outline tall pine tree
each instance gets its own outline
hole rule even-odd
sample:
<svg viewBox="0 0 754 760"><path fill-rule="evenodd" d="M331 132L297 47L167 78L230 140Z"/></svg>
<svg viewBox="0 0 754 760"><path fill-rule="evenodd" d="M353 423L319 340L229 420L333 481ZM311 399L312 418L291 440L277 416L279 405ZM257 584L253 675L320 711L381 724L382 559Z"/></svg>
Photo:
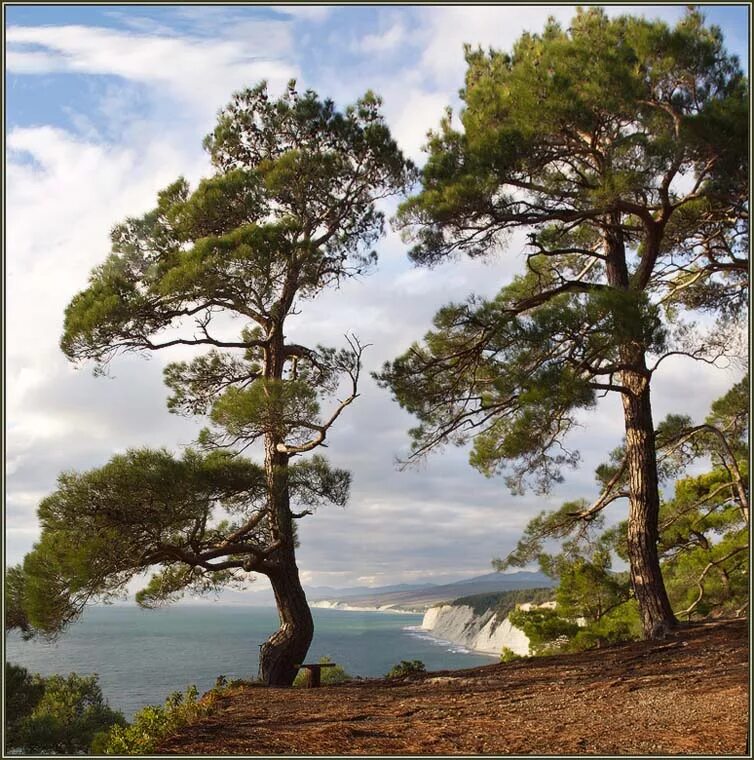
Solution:
<svg viewBox="0 0 754 760"><path fill-rule="evenodd" d="M436 316L433 331L382 371L382 381L421 423L412 433L414 458L447 442L474 440L471 464L490 475L511 464L510 486L519 491L531 474L542 491L561 478L560 467L578 461L563 445L579 410L594 406L598 394L617 394L622 402L626 441L620 472L625 472L629 499L628 542L632 581L646 637L660 635L676 622L662 582L657 550L660 501L650 387L665 358L676 353L711 362L729 349L748 295L748 89L737 61L725 52L720 32L692 10L675 26L628 16L611 19L595 8L579 11L567 30L550 20L542 34L524 34L509 53L468 49L462 129L454 128L451 113L430 137L421 191L402 206L398 221L415 245L411 254L416 263L428 266L458 254L487 256L519 229L529 234L525 271L491 300L475 299L443 308ZM717 319L706 334L682 320L688 310L704 310Z"/></svg>
<svg viewBox="0 0 754 760"><path fill-rule="evenodd" d="M158 194L157 208L142 217L127 219L112 231L112 252L66 309L62 348L71 361L93 360L101 371L119 352L153 352L181 345L207 350L188 362L173 362L165 370L171 412L208 415L211 423L199 438L208 456L188 452L181 461L164 452L134 451L91 473L64 475L58 491L41 505L42 540L25 562L25 593L32 623L53 631L75 616L90 598L111 592L148 566L163 568L139 597L146 605L172 598L183 589L208 590L253 571L269 577L280 614L280 627L260 649L260 676L267 684L290 685L310 645L314 627L297 568L295 522L323 502L346 502L349 474L329 467L322 456L299 462L295 459L322 446L339 416L357 397L362 345L351 336L345 349L304 346L285 339L289 318L325 290L368 270L377 258L372 247L382 233L384 220L376 202L403 189L412 174L380 114L380 100L370 93L342 113L311 91L299 94L293 82L281 99L270 98L265 84L237 93L219 116L216 128L204 141L216 172L193 189L181 178ZM258 442L264 453L261 468L234 455ZM214 505L224 505L233 519L213 523ZM238 319L234 334L229 336L227 314ZM58 607L44 602L45 593Z"/></svg>

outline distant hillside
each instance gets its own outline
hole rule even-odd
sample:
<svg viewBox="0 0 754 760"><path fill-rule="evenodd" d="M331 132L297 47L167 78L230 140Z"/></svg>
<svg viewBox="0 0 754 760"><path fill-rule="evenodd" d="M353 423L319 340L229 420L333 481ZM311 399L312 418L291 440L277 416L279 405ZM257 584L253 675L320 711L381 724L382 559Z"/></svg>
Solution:
<svg viewBox="0 0 754 760"><path fill-rule="evenodd" d="M182 600L182 604L191 605L195 604L204 605L211 603L236 606L253 606L269 607L275 605L274 595L267 579L258 575L246 590L239 590L231 588L222 589L216 594L210 597L204 596L188 596ZM364 586L356 587L338 588L326 586L304 586L307 597L310 601L321 599L342 600L385 592L408 591L428 588L431 584L424 583L408 584L404 583L379 588Z"/></svg>
<svg viewBox="0 0 754 760"><path fill-rule="evenodd" d="M414 591L424 589L435 584L423 583L404 583L380 587L371 587L365 586L342 588L328 587L324 586L310 587L306 588L307 596L312 599L338 599L354 597L361 597L368 595L396 592Z"/></svg>
<svg viewBox="0 0 754 760"><path fill-rule="evenodd" d="M326 602L337 603L347 606L374 608L390 606L398 609L425 610L429 607L442 602L451 602L456 599L473 595L490 594L519 589L548 588L555 585L551 579L539 572L520 571L513 573L492 573L449 584L437 585L428 585L406 590L394 591L390 587L369 589L367 593L357 595L341 593L324 596L312 596L311 600L314 604Z"/></svg>
<svg viewBox="0 0 754 760"><path fill-rule="evenodd" d="M517 604L526 603L540 604L551 601L554 597L554 590L552 585L541 588L516 589L495 593L479 594L455 599L450 603L454 606L466 606L471 608L477 616L491 610L501 622L509 613L515 609Z"/></svg>

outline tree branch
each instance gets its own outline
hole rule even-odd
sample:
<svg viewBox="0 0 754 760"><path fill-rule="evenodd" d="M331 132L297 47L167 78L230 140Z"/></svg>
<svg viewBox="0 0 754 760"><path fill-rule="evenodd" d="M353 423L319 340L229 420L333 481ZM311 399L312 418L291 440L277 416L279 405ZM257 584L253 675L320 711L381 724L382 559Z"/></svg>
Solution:
<svg viewBox="0 0 754 760"><path fill-rule="evenodd" d="M349 406L358 396L358 387L361 365L361 357L363 352L368 345L362 345L355 336L346 335L345 338L352 350L354 365L346 371L351 379L351 392L346 398L340 401L337 407L326 421L320 425L312 424L306 425L316 431L316 435L305 443L297 445L282 443L277 444L277 451L290 455L294 455L306 452L324 444L328 432L345 408Z"/></svg>
<svg viewBox="0 0 754 760"><path fill-rule="evenodd" d="M514 314L519 314L547 302L561 294L570 292L581 293L597 292L605 290L606 286L596 283L585 282L574 280L565 282L564 284L550 290L536 294L518 301L511 310Z"/></svg>
<svg viewBox="0 0 754 760"><path fill-rule="evenodd" d="M737 554L748 549L748 542L747 545L738 547L716 561L710 561L705 567L696 581L698 588L698 596L690 606L684 610L675 613L677 617L691 614L701 602L704 596L705 590L703 582L709 571L713 568L721 564Z"/></svg>

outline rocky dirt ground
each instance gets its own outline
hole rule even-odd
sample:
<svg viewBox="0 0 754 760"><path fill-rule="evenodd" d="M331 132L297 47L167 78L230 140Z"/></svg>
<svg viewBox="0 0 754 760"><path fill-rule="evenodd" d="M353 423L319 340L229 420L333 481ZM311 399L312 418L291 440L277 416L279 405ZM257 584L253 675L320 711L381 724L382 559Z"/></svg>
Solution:
<svg viewBox="0 0 754 760"><path fill-rule="evenodd" d="M748 755L748 624L744 621L723 621L684 627L660 642L640 642L579 654L527 659L468 670L437 672L402 680L368 680L310 690L239 686L220 699L211 714L163 743L158 753L219 755L224 754L255 755L292 754L325 755L457 754L652 755L661 754Z"/></svg>

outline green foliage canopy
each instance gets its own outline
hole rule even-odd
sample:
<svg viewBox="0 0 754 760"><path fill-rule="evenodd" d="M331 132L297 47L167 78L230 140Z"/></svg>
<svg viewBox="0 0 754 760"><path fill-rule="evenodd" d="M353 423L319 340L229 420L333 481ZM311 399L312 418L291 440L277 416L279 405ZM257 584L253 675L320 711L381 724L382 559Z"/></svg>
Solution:
<svg viewBox="0 0 754 760"><path fill-rule="evenodd" d="M470 464L489 477L512 465L513 471L506 481L513 492L522 492L528 477L540 493L562 480L561 467L578 463L578 453L564 448L561 442L574 425L578 411L594 407L601 384L597 375L612 373L620 362L615 334L626 333L626 339L639 339L661 351L666 339L655 308L641 295L602 290L580 300L562 294L531 312L516 314L514 305L532 283L532 277L517 278L492 301L473 300L444 307L434 318L435 329L383 370L379 381L390 388L403 407L417 416L421 424L410 431L414 458L449 441L461 446L473 438Z"/></svg>
<svg viewBox="0 0 754 760"><path fill-rule="evenodd" d="M270 98L265 84L237 93L219 116L217 127L204 141L217 173L192 190L182 177L159 193L156 208L140 218L130 218L112 230L112 255L91 274L89 286L72 300L66 312L62 349L73 360L94 359L101 368L120 350L153 350L178 344L254 350L265 346L261 336L248 333L242 339L224 340L210 335L210 324L220 310L233 313L264 328L289 313L295 299L313 299L323 288L366 270L375 260L371 246L382 232L384 219L374 202L405 187L410 171L380 115L380 100L370 92L341 114L329 100L320 101L314 92L298 93L293 82L281 99ZM217 356L208 368L216 373L223 361L236 372L239 363ZM180 337L159 340L154 337L167 328L182 330ZM186 319L194 319L194 333L184 327Z"/></svg>
<svg viewBox="0 0 754 760"><path fill-rule="evenodd" d="M276 546L267 511L267 493L263 467L222 450L203 455L188 449L180 460L164 450L139 449L114 457L107 465L84 473L66 472L59 477L59 488L39 505L42 538L24 560L21 606L33 631L53 635L78 616L88 600L112 598L122 592L128 582L153 567L161 568L136 597L141 606L155 606L177 598L189 589L193 593L209 593L227 584L241 584L246 570L261 569ZM291 466L291 497L294 504L309 510L328 502L343 506L348 494L349 473L330 468L321 457ZM218 520L217 509L222 508L229 517Z"/></svg>
<svg viewBox="0 0 754 760"><path fill-rule="evenodd" d="M690 426L678 434L672 451L682 464L690 464L702 457L710 457L711 469L699 475L688 474L675 482L673 496L663 503L660 515L660 548L669 594L679 615L691 617L725 613L740 614L748 607L750 501L748 430L749 379L748 374L712 405L710 414L702 425Z"/></svg>
<svg viewBox="0 0 754 760"><path fill-rule="evenodd" d="M514 626L523 630L530 642L530 651L537 655L546 654L557 648L558 643L576 634L578 630L578 624L562 618L556 610L549 608L537 608L527 611L516 609L510 613L509 620Z"/></svg>
<svg viewBox="0 0 754 760"><path fill-rule="evenodd" d="M5 630L18 630L25 639L33 636L33 630L29 622L27 614L24 608L24 596L26 584L26 577L21 566L17 565L6 569L4 582Z"/></svg>
<svg viewBox="0 0 754 760"><path fill-rule="evenodd" d="M577 463L578 453L561 448L579 410L593 406L598 392L623 391L621 372L633 366L648 380L664 357L676 352L709 359L726 352L727 321L745 307L748 282L747 83L736 60L725 52L718 28L705 26L701 14L691 10L676 27L628 16L609 19L601 9L579 10L567 31L552 20L541 34L523 34L510 53L467 49L467 71L460 131L449 114L429 140L421 191L402 205L397 221L414 245L411 255L417 263L432 265L456 254L489 255L519 229L528 232L527 270L491 300L477 298L444 307L435 318L434 329L395 362L386 365L380 379L421 423L411 433L414 458L448 442L462 444L474 438L471 464L487 475L513 464L509 485L517 492L530 474L541 491L560 479L561 465ZM707 335L672 324L686 307L717 312L723 321ZM654 365L641 368L636 351L655 357Z"/></svg>
<svg viewBox="0 0 754 760"><path fill-rule="evenodd" d="M33 677L24 667L5 662L5 703L6 731L9 746L17 745L19 724L26 716L30 715L44 694L44 685L41 679Z"/></svg>
<svg viewBox="0 0 754 760"><path fill-rule="evenodd" d="M9 748L26 753L79 754L88 752L98 737L114 726L124 726L126 722L122 714L111 709L104 699L96 676L80 676L74 673L66 677L58 675L48 677L32 676L23 668L6 663L6 740Z"/></svg>
<svg viewBox="0 0 754 760"><path fill-rule="evenodd" d="M367 272L377 258L371 247L383 231L384 217L375 202L405 188L414 171L398 149L380 113L380 99L370 92L343 113L311 91L300 94L292 81L281 98L271 98L265 83L237 93L219 115L217 126L204 142L216 172L192 190L182 177L158 194L157 207L140 218L130 218L113 228L111 255L92 273L88 287L73 298L66 311L61 348L72 361L93 360L101 373L116 354L125 351L148 352L180 346L208 347L209 352L167 365L164 378L171 391L168 408L179 414L208 414L213 427L200 435L201 445L244 448L263 436L272 436L284 452L293 455L319 447L338 415L356 396L362 347L356 338L347 338L348 348L309 347L284 342L284 321L300 304L345 279ZM351 390L329 415L321 415L321 402L335 393L343 381ZM227 327L217 325L220 313L242 319L240 334L227 336Z"/></svg>
<svg viewBox="0 0 754 760"><path fill-rule="evenodd" d="M683 238L714 204L727 203L745 189L747 165L747 83L736 59L726 54L719 28L705 26L701 13L691 10L674 29L661 22L626 16L610 19L600 8L580 9L567 30L551 19L541 34L524 33L509 53L468 49L462 132L453 128L450 116L430 138L422 192L404 204L400 217L417 241L412 254L416 260L431 263L455 251L486 256L501 230L537 227L531 244L542 253L564 241L571 250L561 252L567 267L592 254L601 219L616 213L627 215L631 222L625 229L630 241L639 245L650 215L666 210L667 218L685 215L685 224L676 224L663 254L685 255ZM673 183L681 173L695 176L692 192L685 193ZM642 287L650 263L637 270L635 284Z"/></svg>
<svg viewBox="0 0 754 760"><path fill-rule="evenodd" d="M111 233L111 253L66 308L61 348L72 361L92 360L98 373L120 352L193 347L207 352L166 366L171 412L207 415L211 424L197 441L204 454L188 451L181 460L164 451L133 451L90 473L61 475L58 491L41 504L42 539L25 560L24 610L38 631L56 634L92 598L109 598L150 566L159 569L136 598L141 605L152 606L175 599L187 590L200 594L242 580L244 572L259 571L271 577L285 624L276 640L260 656L267 678L290 683L292 664L302 653L280 659L269 652L286 649L292 639L304 653L311 638L311 623L295 567L296 519L327 503L345 505L351 477L319 456L292 465L288 460L322 445L332 424L356 397L363 345L349 335L345 350L285 342L286 318L325 289L370 269L376 258L372 248L385 223L376 202L403 189L414 172L393 141L381 115L379 99L370 92L343 113L311 91L299 94L293 81L280 98L270 97L265 83L235 94L205 142L215 173L193 188L181 177L159 193L155 209L117 225ZM266 444L264 468L237 455L260 439ZM339 395L333 410L323 412L323 401Z"/></svg>
<svg viewBox="0 0 754 760"><path fill-rule="evenodd" d="M673 354L713 363L724 356L739 358L748 290L748 83L736 59L726 53L719 29L705 25L702 15L692 8L676 26L631 16L610 17L600 8L579 9L567 30L551 19L541 34L524 33L509 52L466 49L467 70L459 128L449 112L429 139L421 191L403 204L397 217L417 263L430 266L459 254L488 256L517 235L527 234L526 270L493 299L474 298L441 309L431 332L383 370L379 379L420 422L411 432L410 462L447 443L464 444L473 438L470 464L489 476L511 467L507 483L516 494L530 481L540 493L562 479L561 467L578 463L578 452L566 449L567 437L583 410L594 405L598 394L615 393L621 398L626 435L625 452L599 501L582 518L624 495L629 497L628 544L631 576L647 638L660 635L676 623L662 580L656 547L660 501L651 401L651 384L661 364ZM706 332L690 322L690 311L707 310L716 323Z"/></svg>

